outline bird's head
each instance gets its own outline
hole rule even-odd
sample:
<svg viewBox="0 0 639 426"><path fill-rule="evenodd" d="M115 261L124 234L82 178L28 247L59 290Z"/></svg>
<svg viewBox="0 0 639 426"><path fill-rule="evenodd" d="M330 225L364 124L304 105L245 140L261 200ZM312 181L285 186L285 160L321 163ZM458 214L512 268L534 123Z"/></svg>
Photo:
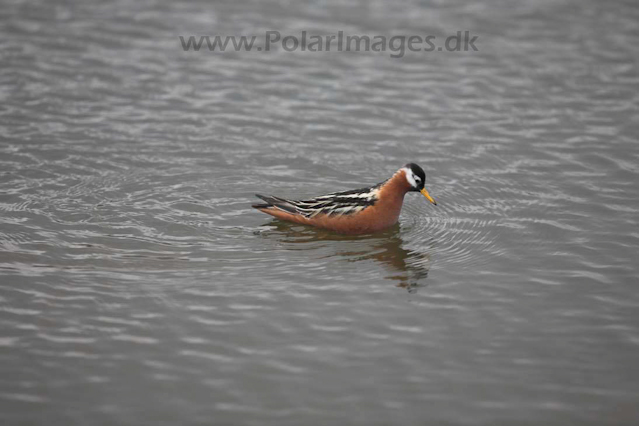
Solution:
<svg viewBox="0 0 639 426"><path fill-rule="evenodd" d="M432 204L437 205L436 201L432 198L428 192L424 187L425 183L425 173L423 169L418 165L414 163L410 163L405 165L402 169L405 173L406 178L408 183L410 187L409 191L414 191L419 192L427 198Z"/></svg>

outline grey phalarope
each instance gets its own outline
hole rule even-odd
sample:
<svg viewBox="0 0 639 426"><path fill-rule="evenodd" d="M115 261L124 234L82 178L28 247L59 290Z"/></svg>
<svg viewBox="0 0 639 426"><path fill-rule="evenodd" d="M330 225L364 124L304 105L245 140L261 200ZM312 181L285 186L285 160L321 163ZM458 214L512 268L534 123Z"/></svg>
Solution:
<svg viewBox="0 0 639 426"><path fill-rule="evenodd" d="M432 204L438 205L424 187L425 179L425 174L422 168L416 164L410 162L400 169L390 178L376 185L359 189L333 193L304 200L291 200L273 196L255 195L266 203L251 205L256 209L280 219L349 234L359 234L379 231L397 223L403 203L404 195L408 192L421 192Z"/></svg>

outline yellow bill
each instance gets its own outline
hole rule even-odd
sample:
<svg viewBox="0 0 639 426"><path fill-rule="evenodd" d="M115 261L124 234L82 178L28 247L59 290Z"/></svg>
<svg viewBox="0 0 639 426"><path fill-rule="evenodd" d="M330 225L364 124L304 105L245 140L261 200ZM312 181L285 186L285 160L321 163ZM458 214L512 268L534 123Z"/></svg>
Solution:
<svg viewBox="0 0 639 426"><path fill-rule="evenodd" d="M424 188L420 190L421 194L425 196L433 205L437 205L436 201L433 199L425 188Z"/></svg>

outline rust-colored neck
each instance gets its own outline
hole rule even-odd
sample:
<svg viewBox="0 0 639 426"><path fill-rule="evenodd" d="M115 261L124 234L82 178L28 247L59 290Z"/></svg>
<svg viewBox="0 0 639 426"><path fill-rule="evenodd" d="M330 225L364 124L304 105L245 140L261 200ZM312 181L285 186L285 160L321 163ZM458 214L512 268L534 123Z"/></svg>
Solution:
<svg viewBox="0 0 639 426"><path fill-rule="evenodd" d="M389 226L397 222L401 211L405 194L409 191L411 185L407 182L404 170L398 170L380 189L378 207L376 211L379 212L378 222L385 226Z"/></svg>
<svg viewBox="0 0 639 426"><path fill-rule="evenodd" d="M404 195L409 191L411 187L406 178L405 171L403 170L398 170L379 190L386 196L390 197L394 195L395 196L403 199Z"/></svg>

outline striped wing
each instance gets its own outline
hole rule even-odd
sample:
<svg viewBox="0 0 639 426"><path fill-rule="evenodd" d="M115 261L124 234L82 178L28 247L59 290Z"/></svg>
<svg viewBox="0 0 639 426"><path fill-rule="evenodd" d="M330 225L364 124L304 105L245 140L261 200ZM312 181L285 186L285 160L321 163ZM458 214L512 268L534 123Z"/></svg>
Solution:
<svg viewBox="0 0 639 426"><path fill-rule="evenodd" d="M257 194L255 195L263 200L268 204L253 206L259 208L274 207L292 214L299 214L311 218L319 214L324 214L334 216L350 215L360 212L370 206L374 205L378 198L380 184L374 186L353 190L333 193L305 200L289 200L272 196L268 197Z"/></svg>

